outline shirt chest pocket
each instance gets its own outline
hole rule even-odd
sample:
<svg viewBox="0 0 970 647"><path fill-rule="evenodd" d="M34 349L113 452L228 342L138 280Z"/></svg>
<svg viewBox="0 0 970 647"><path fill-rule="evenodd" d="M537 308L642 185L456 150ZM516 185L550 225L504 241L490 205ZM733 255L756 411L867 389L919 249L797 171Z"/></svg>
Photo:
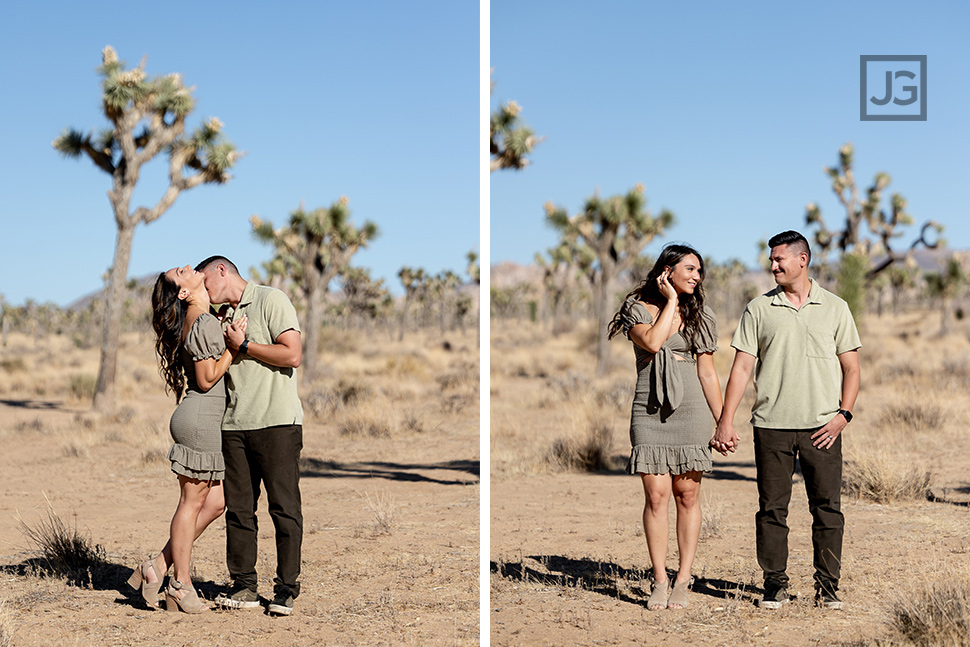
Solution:
<svg viewBox="0 0 970 647"><path fill-rule="evenodd" d="M806 330L807 337L806 344L806 355L811 358L822 359L836 359L836 345L834 332L825 328L821 329L814 329L810 328Z"/></svg>

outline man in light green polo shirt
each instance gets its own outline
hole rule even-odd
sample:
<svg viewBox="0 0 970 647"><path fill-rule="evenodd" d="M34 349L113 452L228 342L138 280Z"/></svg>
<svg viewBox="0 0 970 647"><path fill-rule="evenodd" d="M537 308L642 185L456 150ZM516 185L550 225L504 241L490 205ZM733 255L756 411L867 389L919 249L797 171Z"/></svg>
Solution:
<svg viewBox="0 0 970 647"><path fill-rule="evenodd" d="M847 305L842 299L822 288L807 275L811 256L807 240L799 232L787 231L769 239L771 268L778 287L748 303L731 343L737 351L725 393L724 408L711 446L723 453L735 450L740 439L734 428L734 418L752 371L755 375L756 397L752 413L760 512L756 516L757 552L765 583L761 608L774 609L789 601L787 568L788 550L787 518L796 457L800 461L813 521L812 535L814 554L816 604L828 609L844 608L837 594L840 574L844 520L840 507L842 460L841 434L851 418L860 383L859 336Z"/></svg>
<svg viewBox="0 0 970 647"><path fill-rule="evenodd" d="M302 341L296 312L286 295L279 290L242 279L233 263L221 255L204 260L196 269L205 275L205 285L212 303L231 306L230 322L246 317L248 329L244 335L231 327L226 334L227 345L240 351L227 373L228 406L222 423L222 448L226 466L225 490L227 534L227 564L232 581L229 591L215 600L221 607L233 609L259 608L256 567L257 555L256 513L261 481L264 486L276 537L277 571L274 580L274 596L267 607L270 614L288 615L292 614L294 599L299 595L303 520L299 479L303 413L297 390L297 370L302 360Z"/></svg>

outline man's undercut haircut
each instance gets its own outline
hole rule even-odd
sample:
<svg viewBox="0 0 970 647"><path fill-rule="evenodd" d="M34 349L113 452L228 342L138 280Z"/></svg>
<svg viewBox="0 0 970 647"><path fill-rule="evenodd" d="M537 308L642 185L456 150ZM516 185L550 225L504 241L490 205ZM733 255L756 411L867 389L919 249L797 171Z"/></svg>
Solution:
<svg viewBox="0 0 970 647"><path fill-rule="evenodd" d="M210 266L217 263L221 263L229 269L232 274L239 275L237 267L230 260L223 256L217 255L215 256L211 256L202 261L196 266L195 271L202 272Z"/></svg>
<svg viewBox="0 0 970 647"><path fill-rule="evenodd" d="M769 249L782 245L788 245L796 254L805 253L808 255L808 263L811 264L811 252L809 244L806 238L799 232L792 230L779 233L768 240Z"/></svg>

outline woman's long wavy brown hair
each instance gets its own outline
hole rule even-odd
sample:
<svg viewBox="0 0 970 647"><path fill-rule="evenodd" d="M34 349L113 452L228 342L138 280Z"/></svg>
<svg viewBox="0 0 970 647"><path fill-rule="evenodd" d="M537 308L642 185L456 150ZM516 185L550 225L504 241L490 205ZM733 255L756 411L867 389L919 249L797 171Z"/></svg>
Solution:
<svg viewBox="0 0 970 647"><path fill-rule="evenodd" d="M695 287L693 294L680 294L678 299L682 319L684 323L684 337L690 345L692 349L696 348L696 339L700 324L705 298L703 284L705 273L703 257L691 246L680 243L670 243L663 248L656 262L644 280L625 297L622 305L608 327L608 339L624 331L624 320L629 320L631 308L638 300L662 308L667 301L660 293L657 283L658 278L666 268L675 266L687 255L692 254L696 256L700 264L699 273L702 281Z"/></svg>
<svg viewBox="0 0 970 647"><path fill-rule="evenodd" d="M162 272L156 280L152 295L152 325L156 336L155 349L159 359L159 371L166 383L166 392L174 392L177 403L181 399L185 386L184 371L180 355L182 344L182 335L187 309L186 302L178 298L179 287Z"/></svg>

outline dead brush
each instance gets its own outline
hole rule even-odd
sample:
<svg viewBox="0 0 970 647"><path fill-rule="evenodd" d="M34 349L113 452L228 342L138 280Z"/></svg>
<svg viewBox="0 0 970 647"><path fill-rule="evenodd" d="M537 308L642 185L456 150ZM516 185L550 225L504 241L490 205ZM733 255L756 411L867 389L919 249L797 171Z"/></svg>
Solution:
<svg viewBox="0 0 970 647"><path fill-rule="evenodd" d="M359 407L349 412L338 426L339 433L344 436L355 438L390 438L395 430L395 421L390 418L387 411L380 407L376 406Z"/></svg>
<svg viewBox="0 0 970 647"><path fill-rule="evenodd" d="M858 458L845 461L843 480L843 491L847 494L883 504L904 501L926 499L932 476L929 470L911 457L884 450L869 450Z"/></svg>
<svg viewBox="0 0 970 647"><path fill-rule="evenodd" d="M14 625L11 615L6 606L6 600L0 600L0 647L13 647Z"/></svg>
<svg viewBox="0 0 970 647"><path fill-rule="evenodd" d="M880 419L883 426L900 426L916 432L937 430L945 424L949 417L947 413L940 405L930 402L921 402L917 401L898 404L891 404L886 407Z"/></svg>
<svg viewBox="0 0 970 647"><path fill-rule="evenodd" d="M913 579L910 586L893 601L889 610L889 625L910 643L919 647L970 647L970 577L965 573L944 572L934 577Z"/></svg>
<svg viewBox="0 0 970 647"><path fill-rule="evenodd" d="M613 429L609 421L610 417L604 414L596 407L587 405L583 421L574 425L577 432L573 435L559 438L553 443L547 455L547 462L564 471L597 472L613 469L613 462L611 457Z"/></svg>
<svg viewBox="0 0 970 647"><path fill-rule="evenodd" d="M93 545L89 539L78 532L75 518L73 525L67 524L57 515L48 500L47 516L32 527L23 520L19 519L20 528L28 541L34 548L42 561L42 566L49 574L60 577L65 577L74 584L90 583L91 571L105 567L106 552L101 545Z"/></svg>
<svg viewBox="0 0 970 647"><path fill-rule="evenodd" d="M372 498L370 494L365 494L366 504L365 509L370 512L373 523L373 531L374 535L390 535L396 524L396 506L391 496L387 492L379 493Z"/></svg>
<svg viewBox="0 0 970 647"><path fill-rule="evenodd" d="M717 538L721 536L723 531L724 509L724 504L722 498L716 493L713 494L707 493L704 498L704 502L702 508L702 518L700 536L701 540Z"/></svg>

